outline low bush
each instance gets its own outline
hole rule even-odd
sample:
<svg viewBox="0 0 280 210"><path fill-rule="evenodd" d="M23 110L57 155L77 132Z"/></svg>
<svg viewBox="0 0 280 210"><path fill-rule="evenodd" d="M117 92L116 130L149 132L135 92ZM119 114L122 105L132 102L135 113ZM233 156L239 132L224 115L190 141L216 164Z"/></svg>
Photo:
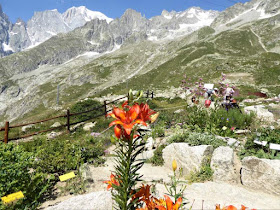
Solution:
<svg viewBox="0 0 280 210"><path fill-rule="evenodd" d="M190 132L187 130L184 131L184 132L173 135L169 140L169 143L173 143L184 142L188 143L190 146L207 145L211 145L215 148L219 147L220 146L226 145L226 143L222 140L217 138L213 135L204 133L200 133Z"/></svg>
<svg viewBox="0 0 280 210"><path fill-rule="evenodd" d="M92 163L97 165L105 161L100 157L104 154L104 145L98 140L94 139L94 137L89 137L85 140L76 141L74 140L67 140L59 138L55 139L49 141L45 138L40 137L35 139L34 141L23 144L24 148L28 151L32 151L37 159L34 164L37 169L38 170L45 173L57 173L60 175L65 173L71 170L76 170L83 163L87 162Z"/></svg>
<svg viewBox="0 0 280 210"><path fill-rule="evenodd" d="M185 121L192 130L196 130L197 126L203 133L207 131L214 134L225 135L225 134L229 135L234 133L232 132L224 133L223 128L229 129L233 128L234 129L242 129L249 128L252 124L254 122L255 116L253 113L247 114L242 113L239 109L231 109L227 111L223 108L214 109L214 110L202 108L197 106L187 107L187 115Z"/></svg>
<svg viewBox="0 0 280 210"><path fill-rule="evenodd" d="M70 110L71 113L78 113L82 112L96 108L97 108L103 105L99 102L91 99L87 99L79 102L73 105ZM79 115L74 116L74 118L76 122L90 119L94 118L94 117L99 115L103 113L104 113L104 107L102 107L98 109L90 112Z"/></svg>
<svg viewBox="0 0 280 210"><path fill-rule="evenodd" d="M248 156L255 156L259 158L274 159L280 159L280 155L277 151L269 149L269 144L271 143L280 144L280 129L277 129L273 130L269 128L262 128L264 129L260 129L255 133L247 139L246 144L245 144L243 149L239 152L239 154L242 158ZM254 140L261 141L265 141L267 142L266 146L262 146L255 143L254 144Z"/></svg>
<svg viewBox="0 0 280 210"><path fill-rule="evenodd" d="M0 209L35 209L39 204L42 199L43 195L49 191L52 187L54 178L53 176L48 176L45 174L37 171L34 167L34 157L32 153L24 150L22 146L19 146L11 143L9 144L4 144L0 143L0 169L1 167L0 176L0 197L1 197L20 191L22 191L25 197L14 204L4 205L1 201L0 205Z"/></svg>
<svg viewBox="0 0 280 210"><path fill-rule="evenodd" d="M164 164L164 160L162 156L162 151L165 147L166 146L162 145L160 146L154 151L154 155L150 160L151 163L155 166L162 166Z"/></svg>

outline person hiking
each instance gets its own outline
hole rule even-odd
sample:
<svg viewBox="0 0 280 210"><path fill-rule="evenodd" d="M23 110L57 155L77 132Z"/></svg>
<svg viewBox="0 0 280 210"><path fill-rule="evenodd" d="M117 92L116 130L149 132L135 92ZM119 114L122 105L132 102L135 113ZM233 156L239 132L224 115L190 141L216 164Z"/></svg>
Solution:
<svg viewBox="0 0 280 210"><path fill-rule="evenodd" d="M214 99L212 97L213 95L217 97L218 97L218 89L216 88L212 89L210 89L205 92L204 97L207 101L208 100L214 101Z"/></svg>
<svg viewBox="0 0 280 210"><path fill-rule="evenodd" d="M229 87L228 83L226 86L228 88L225 89L224 96L224 104L229 104L235 91L234 92L233 88Z"/></svg>

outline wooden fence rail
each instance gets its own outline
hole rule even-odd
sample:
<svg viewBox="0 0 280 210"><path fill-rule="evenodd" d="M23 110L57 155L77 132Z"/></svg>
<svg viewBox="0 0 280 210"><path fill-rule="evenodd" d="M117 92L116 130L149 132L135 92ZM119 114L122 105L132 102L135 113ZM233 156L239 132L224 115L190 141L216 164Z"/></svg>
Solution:
<svg viewBox="0 0 280 210"><path fill-rule="evenodd" d="M66 127L67 131L70 132L70 126L90 120L104 115L106 119L106 117L108 112L113 111L107 109L107 105L112 104L120 100L127 98L127 96L125 96L114 100L110 102L108 102L105 100L103 105L98 107L92 108L92 109L77 113L70 113L70 109L67 109L66 114L57 116L50 118L38 121L10 126L9 120L5 123L5 127L0 128L0 132L4 131L4 139L0 140L0 141L4 141L4 143L8 143L8 141L16 140L25 138L44 133L58 129L60 129ZM9 138L9 130L13 128L24 127L22 126L32 125L53 120L59 118L66 118L66 124L64 124L58 127L48 129L35 132L22 136L11 138ZM96 110L100 110L103 109L104 111L103 113L93 117L79 121L80 122L71 123L71 116L75 116L91 112Z"/></svg>

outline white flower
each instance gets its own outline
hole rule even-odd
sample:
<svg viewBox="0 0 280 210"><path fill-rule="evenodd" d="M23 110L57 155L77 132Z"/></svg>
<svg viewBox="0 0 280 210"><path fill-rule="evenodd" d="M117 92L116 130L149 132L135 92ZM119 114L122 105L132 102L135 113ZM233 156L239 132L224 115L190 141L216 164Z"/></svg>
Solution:
<svg viewBox="0 0 280 210"><path fill-rule="evenodd" d="M221 129L225 131L227 128L226 126L222 126L224 127Z"/></svg>

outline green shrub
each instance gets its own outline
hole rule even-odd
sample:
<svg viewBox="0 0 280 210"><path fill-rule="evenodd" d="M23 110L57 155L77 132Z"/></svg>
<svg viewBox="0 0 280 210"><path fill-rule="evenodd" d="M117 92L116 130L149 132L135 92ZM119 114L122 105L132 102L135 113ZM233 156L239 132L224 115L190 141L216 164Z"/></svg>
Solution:
<svg viewBox="0 0 280 210"><path fill-rule="evenodd" d="M159 146L154 152L154 155L150 160L151 163L156 166L162 166L164 164L164 160L162 156L162 151L166 146L164 145Z"/></svg>
<svg viewBox="0 0 280 210"><path fill-rule="evenodd" d="M248 156L255 156L260 158L273 159L280 159L280 153L269 149L269 144L271 143L280 144L280 129L277 129L273 130L269 128L265 129L264 127L263 129L259 129L258 131L248 138L244 147L239 153L239 154L242 158ZM262 146L255 143L254 144L254 140L263 141L267 141L267 145L266 146Z"/></svg>
<svg viewBox="0 0 280 210"><path fill-rule="evenodd" d="M87 139L78 141L72 140L59 139L54 139L49 141L44 138L38 138L31 142L26 143L22 146L28 151L33 151L35 156L36 156L36 160L34 164L37 170L41 171L45 173L57 173L60 175L65 173L71 170L75 170L83 163L87 162L95 164L99 164L105 161L101 157L104 153L104 148L103 144L99 141L94 139L94 137L88 137Z"/></svg>
<svg viewBox="0 0 280 210"><path fill-rule="evenodd" d="M43 196L47 191L51 189L53 182L52 182L54 177L47 178L46 174L41 173L36 170L33 165L34 157L32 153L24 151L23 146L18 146L14 144L4 144L0 143L0 165L1 169L0 174L0 197L2 197L15 192L22 191L25 197L17 202L11 206L5 206L1 201L0 205L0 209L4 209L8 208L15 209L25 209L36 208L39 204Z"/></svg>
<svg viewBox="0 0 280 210"><path fill-rule="evenodd" d="M99 102L91 99L89 99L87 100L81 101L72 106L70 110L71 113L78 113L96 108L101 106L104 105ZM102 107L100 108L84 114L74 116L75 121L81 121L91 119L103 113L104 113L104 107Z"/></svg>
<svg viewBox="0 0 280 210"><path fill-rule="evenodd" d="M187 143L191 146L206 145L211 145L215 148L219 147L220 146L226 145L226 144L223 140L219 139L218 139L213 135L204 133L200 133L190 132L186 130L182 133L176 134L172 136L169 140L170 143L186 142Z"/></svg>
<svg viewBox="0 0 280 210"><path fill-rule="evenodd" d="M197 130L197 127L199 132L209 132L213 134L225 135L225 132L221 131L224 126L229 129L233 127L238 129L242 129L249 128L255 120L255 115L251 113L249 114L244 114L237 109L231 109L227 111L223 108L214 109L214 110L196 106L187 108L187 115L185 119L185 123L193 130ZM233 135L233 132L228 132L227 135Z"/></svg>

